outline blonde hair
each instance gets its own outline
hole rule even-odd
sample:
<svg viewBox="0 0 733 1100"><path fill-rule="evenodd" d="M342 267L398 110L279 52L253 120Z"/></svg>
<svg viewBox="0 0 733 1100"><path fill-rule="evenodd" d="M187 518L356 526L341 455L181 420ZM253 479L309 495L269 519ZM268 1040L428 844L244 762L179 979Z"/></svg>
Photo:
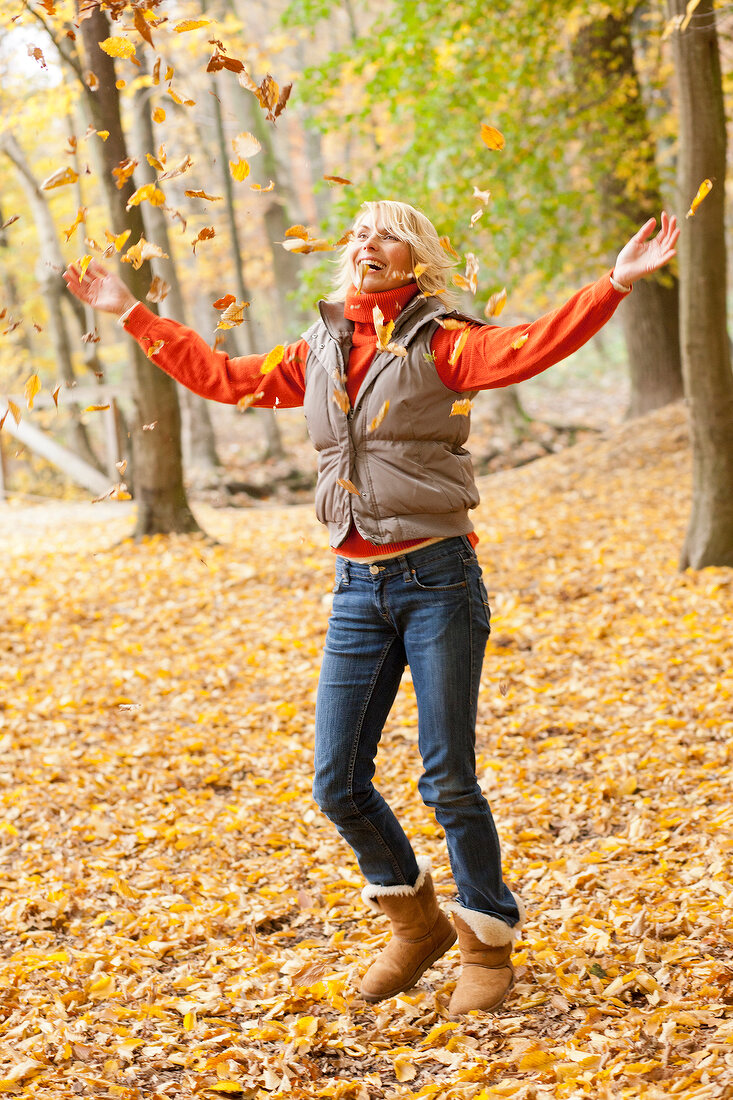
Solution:
<svg viewBox="0 0 733 1100"><path fill-rule="evenodd" d="M441 244L437 231L429 219L409 204L387 200L364 202L349 235L349 239L342 249L333 290L329 297L329 301L342 301L351 287L357 285L358 277L349 253L349 242L367 220L410 246L412 266L425 265L416 280L419 290L427 295L440 293L447 302L451 296L445 296L448 274L454 263Z"/></svg>

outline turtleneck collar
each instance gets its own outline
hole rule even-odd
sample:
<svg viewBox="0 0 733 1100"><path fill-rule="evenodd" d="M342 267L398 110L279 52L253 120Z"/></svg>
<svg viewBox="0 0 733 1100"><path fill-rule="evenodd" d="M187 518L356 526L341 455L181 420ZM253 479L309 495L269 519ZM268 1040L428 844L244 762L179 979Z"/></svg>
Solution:
<svg viewBox="0 0 733 1100"><path fill-rule="evenodd" d="M358 324L363 323L373 324L373 311L375 306L379 306L386 321L395 320L397 316L405 306L420 291L416 283L412 282L404 286L376 293L359 293L353 286L348 290L345 301L344 316Z"/></svg>

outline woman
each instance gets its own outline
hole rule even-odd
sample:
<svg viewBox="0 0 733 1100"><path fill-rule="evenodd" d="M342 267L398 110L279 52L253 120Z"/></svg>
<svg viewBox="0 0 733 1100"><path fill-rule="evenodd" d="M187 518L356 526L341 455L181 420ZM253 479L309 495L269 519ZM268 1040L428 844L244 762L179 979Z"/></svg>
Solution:
<svg viewBox="0 0 733 1100"><path fill-rule="evenodd" d="M492 815L476 779L474 746L478 688L490 616L469 513L479 501L467 450L470 400L482 389L508 385L531 377L575 351L607 322L636 280L671 260L679 233L675 220L662 213L660 234L652 238L656 220L649 220L619 253L614 269L532 324L501 329L450 312L441 297L451 263L430 220L405 203L365 202L342 253L337 292L320 307L320 319L270 367L277 356L228 357L176 322L158 318L133 298L120 279L93 261L83 276L73 264L64 275L69 290L84 302L117 315L125 327L162 369L202 396L233 404L246 397L259 406L304 406L310 435L320 454L315 506L336 554L336 584L317 696L314 798L354 851L367 881L363 899L390 919L393 937L362 978L362 995L373 1003L409 988L458 938L463 969L449 1007L454 1014L497 1007L514 981L510 952L524 920L524 906L503 882L499 843ZM456 926L438 907L427 862L417 857L393 813L372 783L377 743L408 663L417 699L419 744L423 767L418 790L444 830L458 899L449 906Z"/></svg>

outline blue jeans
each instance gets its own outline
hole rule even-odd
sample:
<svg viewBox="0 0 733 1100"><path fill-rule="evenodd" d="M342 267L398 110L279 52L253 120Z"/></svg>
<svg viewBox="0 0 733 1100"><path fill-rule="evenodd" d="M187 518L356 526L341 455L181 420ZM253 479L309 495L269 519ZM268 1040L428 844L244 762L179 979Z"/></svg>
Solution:
<svg viewBox="0 0 733 1100"><path fill-rule="evenodd" d="M413 849L397 819L373 783L379 741L406 665L410 666L418 709L418 737L423 770L417 786L424 802L433 809L445 835L460 905L496 916L512 927L520 918L515 900L502 879L500 845L490 809L475 774L475 727L480 675L489 629L490 613L480 568L469 540L456 536L371 566L337 558L334 597L317 694L314 798L354 851L366 880L380 886L415 885L419 872Z"/></svg>

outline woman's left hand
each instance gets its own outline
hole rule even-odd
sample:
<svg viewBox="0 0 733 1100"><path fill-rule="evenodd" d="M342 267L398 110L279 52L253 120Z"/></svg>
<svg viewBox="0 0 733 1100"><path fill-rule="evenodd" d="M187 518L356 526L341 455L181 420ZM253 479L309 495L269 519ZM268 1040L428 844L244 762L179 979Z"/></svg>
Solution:
<svg viewBox="0 0 733 1100"><path fill-rule="evenodd" d="M674 214L670 217L662 210L660 230L656 237L649 239L656 225L656 218L650 218L622 249L617 258L613 274L614 279L627 286L632 286L635 281L668 263L675 256L675 247L680 233Z"/></svg>

